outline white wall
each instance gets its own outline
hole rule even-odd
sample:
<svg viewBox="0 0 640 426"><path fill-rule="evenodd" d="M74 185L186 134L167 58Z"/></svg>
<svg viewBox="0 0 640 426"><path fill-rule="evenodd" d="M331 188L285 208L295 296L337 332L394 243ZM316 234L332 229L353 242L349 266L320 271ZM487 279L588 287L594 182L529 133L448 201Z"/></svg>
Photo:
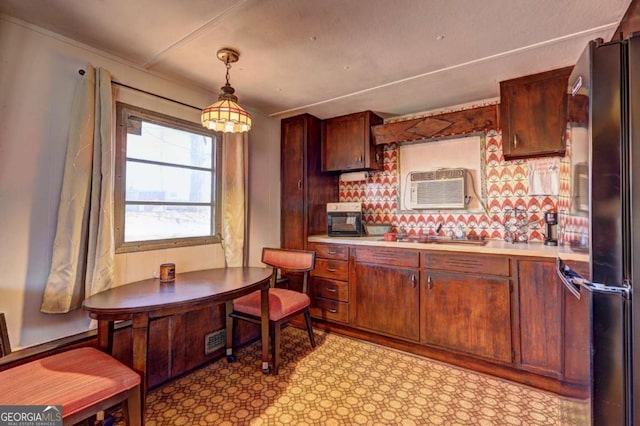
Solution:
<svg viewBox="0 0 640 426"><path fill-rule="evenodd" d="M80 332L89 328L91 324L85 312L80 310L64 315L40 314L39 307L50 263L64 163L69 116L76 84L81 77L77 71L90 63L108 69L117 81L196 106L203 106L212 102L218 94L179 85L146 72L109 55L47 31L8 17L0 16L0 231L0 311L6 314L11 342L14 349L33 345ZM250 158L250 264L259 265L261 246L279 244L280 176L279 159L279 121L253 111L254 127L249 134ZM220 244L118 255L116 259L116 283L121 284L151 277L161 263L168 261L176 262L178 272L225 265ZM160 112L174 113L193 121L200 121L198 112L146 95L117 88L115 93L118 99Z"/></svg>

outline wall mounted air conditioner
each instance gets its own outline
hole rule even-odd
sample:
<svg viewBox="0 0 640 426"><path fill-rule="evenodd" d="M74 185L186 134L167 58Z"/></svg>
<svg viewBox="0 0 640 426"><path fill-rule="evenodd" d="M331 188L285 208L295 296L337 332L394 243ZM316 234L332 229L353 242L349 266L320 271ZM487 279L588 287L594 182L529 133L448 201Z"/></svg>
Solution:
<svg viewBox="0 0 640 426"><path fill-rule="evenodd" d="M424 172L411 172L409 176L410 192L409 209L462 209L466 207L465 198L466 193L465 182L465 169L444 169Z"/></svg>

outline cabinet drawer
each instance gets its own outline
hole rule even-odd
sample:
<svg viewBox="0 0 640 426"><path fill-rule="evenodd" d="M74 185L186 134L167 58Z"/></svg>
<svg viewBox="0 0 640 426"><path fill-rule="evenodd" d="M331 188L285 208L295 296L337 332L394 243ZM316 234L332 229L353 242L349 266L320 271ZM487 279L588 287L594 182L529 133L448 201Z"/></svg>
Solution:
<svg viewBox="0 0 640 426"><path fill-rule="evenodd" d="M311 282L310 291L312 297L319 297L339 301L348 302L348 283L344 281L340 281L318 277L313 277Z"/></svg>
<svg viewBox="0 0 640 426"><path fill-rule="evenodd" d="M348 260L349 251L349 247L342 245L338 245L310 243L308 246L310 250L316 251L316 257L319 258L335 259L340 260Z"/></svg>
<svg viewBox="0 0 640 426"><path fill-rule="evenodd" d="M338 280L347 281L348 277L348 261L344 260L333 260L329 259L317 258L316 263L315 269L311 272L312 276L316 276Z"/></svg>
<svg viewBox="0 0 640 426"><path fill-rule="evenodd" d="M419 252L410 250L395 249L378 247L370 248L357 247L353 249L354 253L354 257L357 262L364 263L384 264L386 265L406 267L413 267L417 268L419 265Z"/></svg>
<svg viewBox="0 0 640 426"><path fill-rule="evenodd" d="M320 298L313 298L311 302L310 314L315 318L345 323L349 323L349 304L342 302Z"/></svg>
<svg viewBox="0 0 640 426"><path fill-rule="evenodd" d="M428 253L422 252L422 267L430 269L443 270L453 272L461 272L476 273L503 276L510 276L509 258L505 257L476 255L463 255L441 254Z"/></svg>

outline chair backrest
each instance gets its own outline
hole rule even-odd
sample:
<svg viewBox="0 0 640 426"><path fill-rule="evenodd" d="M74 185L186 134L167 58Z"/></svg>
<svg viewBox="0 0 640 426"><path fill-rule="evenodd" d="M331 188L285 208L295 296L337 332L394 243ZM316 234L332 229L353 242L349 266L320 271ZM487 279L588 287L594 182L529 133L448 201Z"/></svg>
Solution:
<svg viewBox="0 0 640 426"><path fill-rule="evenodd" d="M307 294L309 272L315 268L315 257L316 253L314 251L273 248L264 247L262 253L262 262L274 268L271 281L271 286L274 286L277 279L278 270L289 272L303 273L303 292Z"/></svg>
<svg viewBox="0 0 640 426"><path fill-rule="evenodd" d="M5 317L4 313L0 313L0 357L3 357L11 353L11 349Z"/></svg>

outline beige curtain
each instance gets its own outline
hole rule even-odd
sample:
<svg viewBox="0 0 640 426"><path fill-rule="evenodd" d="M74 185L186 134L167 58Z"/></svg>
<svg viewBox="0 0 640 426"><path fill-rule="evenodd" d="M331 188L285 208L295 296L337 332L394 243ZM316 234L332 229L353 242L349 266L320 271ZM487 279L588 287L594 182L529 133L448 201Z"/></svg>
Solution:
<svg viewBox="0 0 640 426"><path fill-rule="evenodd" d="M222 237L226 264L228 267L245 266L249 260L246 254L248 247L246 243L248 224L247 214L248 208L247 204L248 196L248 153L247 149L249 136L245 133L224 133L222 143Z"/></svg>
<svg viewBox="0 0 640 426"><path fill-rule="evenodd" d="M65 313L80 306L84 298L109 288L112 283L114 255L113 218L113 175L114 153L112 137L113 119L113 104L110 72L101 68L97 70L89 65L76 91L70 123L63 183L58 214L58 219L53 248L51 268L44 292L41 311L45 313Z"/></svg>

